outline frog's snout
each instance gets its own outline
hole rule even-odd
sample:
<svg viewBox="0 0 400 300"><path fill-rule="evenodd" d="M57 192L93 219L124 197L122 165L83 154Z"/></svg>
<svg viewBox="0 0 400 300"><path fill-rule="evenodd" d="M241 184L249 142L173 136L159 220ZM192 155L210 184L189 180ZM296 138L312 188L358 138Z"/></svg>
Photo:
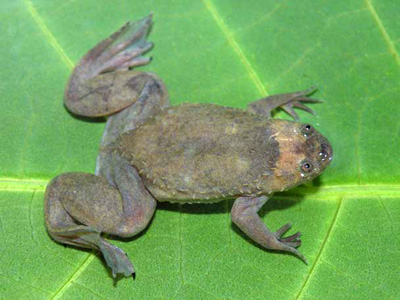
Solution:
<svg viewBox="0 0 400 300"><path fill-rule="evenodd" d="M320 147L319 158L322 164L323 164L326 166L329 164L332 159L333 152L330 143L324 138L321 142Z"/></svg>

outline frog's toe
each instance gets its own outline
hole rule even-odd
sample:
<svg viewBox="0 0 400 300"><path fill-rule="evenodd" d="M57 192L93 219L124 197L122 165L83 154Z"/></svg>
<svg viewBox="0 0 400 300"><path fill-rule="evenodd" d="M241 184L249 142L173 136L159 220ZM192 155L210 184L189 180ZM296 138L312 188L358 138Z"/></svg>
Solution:
<svg viewBox="0 0 400 300"><path fill-rule="evenodd" d="M301 241L299 239L298 241L290 242L284 242L280 241L287 246L289 246L293 248L296 248L300 246L301 245Z"/></svg>
<svg viewBox="0 0 400 300"><path fill-rule="evenodd" d="M133 67L148 64L151 60L151 58L144 57L141 55L147 52L153 47L153 43L146 41L146 39L152 23L152 13L149 16L136 22L127 22L120 30L110 37L112 42L99 57L97 62L96 73L98 74L117 70L121 71Z"/></svg>
<svg viewBox="0 0 400 300"><path fill-rule="evenodd" d="M301 236L301 232L298 232L290 236L282 238L283 235L292 227L291 223L288 223L284 225L274 233L274 235L278 240L287 242L286 241L290 242L295 241Z"/></svg>
<svg viewBox="0 0 400 300"><path fill-rule="evenodd" d="M151 57L146 57L140 56L149 51L153 47L153 43L149 42L144 43L136 46L125 50L121 52L116 55L102 66L101 73L108 72L116 70L126 70L133 67L137 66L146 65L151 61Z"/></svg>
<svg viewBox="0 0 400 300"><path fill-rule="evenodd" d="M288 245L282 244L282 250L292 253L298 257L306 264L308 264L308 262L304 255L303 255L294 247Z"/></svg>
<svg viewBox="0 0 400 300"><path fill-rule="evenodd" d="M301 232L298 232L290 236L286 237L281 237L291 228L291 224L289 223L287 223L275 232L274 231L274 235L278 241L286 246L292 247L295 248L300 246L301 244L301 240L299 239L301 236Z"/></svg>
<svg viewBox="0 0 400 300"><path fill-rule="evenodd" d="M300 235L300 233L297 233L293 235L286 238L276 238L272 241L270 242L269 249L288 252L292 253L298 257L307 264L308 264L307 259L295 248L301 246L301 241L297 239Z"/></svg>
<svg viewBox="0 0 400 300"><path fill-rule="evenodd" d="M275 237L279 238L292 227L291 223L287 223L284 225L274 233Z"/></svg>
<svg viewBox="0 0 400 300"><path fill-rule="evenodd" d="M130 47L135 46L142 44L146 42L145 40L149 32L152 22L152 12L150 15L138 21L131 22L127 22L117 33L118 34L115 39L111 45L109 50L109 54L114 55Z"/></svg>
<svg viewBox="0 0 400 300"><path fill-rule="evenodd" d="M299 239L301 236L301 232L298 232L290 236L282 238L280 238L278 239L282 242L291 242L299 240Z"/></svg>

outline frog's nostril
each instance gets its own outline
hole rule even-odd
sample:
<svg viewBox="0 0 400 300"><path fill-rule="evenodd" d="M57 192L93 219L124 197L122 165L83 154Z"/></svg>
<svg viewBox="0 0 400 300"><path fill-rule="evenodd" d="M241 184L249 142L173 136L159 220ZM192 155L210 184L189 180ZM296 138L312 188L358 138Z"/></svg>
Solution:
<svg viewBox="0 0 400 300"><path fill-rule="evenodd" d="M332 149L329 143L322 143L321 145L321 149L319 153L319 158L320 156L321 161L326 162L324 161L329 162L332 158Z"/></svg>

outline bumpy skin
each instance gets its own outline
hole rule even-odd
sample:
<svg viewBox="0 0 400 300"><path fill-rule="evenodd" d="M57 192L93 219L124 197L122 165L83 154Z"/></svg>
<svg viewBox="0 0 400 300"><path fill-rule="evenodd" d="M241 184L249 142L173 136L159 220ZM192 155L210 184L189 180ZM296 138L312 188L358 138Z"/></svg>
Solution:
<svg viewBox="0 0 400 300"><path fill-rule="evenodd" d="M282 235L292 226L288 223L275 232L270 232L257 213L273 192L282 191L306 182L320 174L330 162L333 152L328 141L310 125L289 121L271 119L271 111L280 106L296 119L295 107L314 113L302 103L319 101L305 97L316 89L268 97L251 103L246 111L209 104L186 104L169 107L168 95L164 84L155 74L133 71L131 67L148 63L150 59L140 56L153 46L145 40L151 23L151 16L137 22L127 24L88 52L74 70L67 85L64 99L66 107L76 114L87 116L109 116L98 156L95 175L84 173L65 173L54 178L47 187L45 198L45 217L47 230L52 237L59 242L101 251L114 277L119 273L128 276L136 272L124 251L114 246L104 239L101 234L106 233L123 237L134 236L146 228L155 210L156 200L183 203L208 203L232 198L236 199L232 208L232 221L253 240L267 249L287 251L296 255L306 262L306 258L295 249L301 244L299 232L285 238Z"/></svg>
<svg viewBox="0 0 400 300"><path fill-rule="evenodd" d="M117 143L116 150L139 170L146 187L157 200L164 201L186 203L220 201L223 197L235 198L241 196L255 196L288 189L310 179L320 172L316 171L306 174L298 170L292 170L292 166L297 165L306 160L319 170L325 167L318 158L322 143L328 144L327 140L315 131L312 136L304 136L303 124L282 120L274 120L237 109L208 104L184 104L167 108L135 130L123 134Z"/></svg>

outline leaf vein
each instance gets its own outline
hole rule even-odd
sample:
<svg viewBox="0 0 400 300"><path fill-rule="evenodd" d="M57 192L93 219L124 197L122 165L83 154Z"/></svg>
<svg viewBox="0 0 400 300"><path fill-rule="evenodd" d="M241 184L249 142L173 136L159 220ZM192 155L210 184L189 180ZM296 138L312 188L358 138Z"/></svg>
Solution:
<svg viewBox="0 0 400 300"><path fill-rule="evenodd" d="M95 295L100 299L107 299L105 298L99 294L85 286L81 284L77 283L74 283L77 285L88 291L94 295Z"/></svg>
<svg viewBox="0 0 400 300"><path fill-rule="evenodd" d="M68 67L70 69L74 68L74 64L67 55L53 35L44 22L42 18L37 11L30 0L25 0L25 5L26 3L27 8L33 19L43 34L46 39L54 49L57 52Z"/></svg>
<svg viewBox="0 0 400 300"><path fill-rule="evenodd" d="M10 190L14 191L23 190L38 190L42 191L45 190L47 183L48 185L49 180L24 179L14 178L0 178L0 190Z"/></svg>
<svg viewBox="0 0 400 300"><path fill-rule="evenodd" d="M364 0L367 7L379 29L388 47L389 52L390 52L398 65L400 66L400 58L399 53L398 53L394 43L391 38L384 26L381 19L375 9L371 0Z"/></svg>
<svg viewBox="0 0 400 300"><path fill-rule="evenodd" d="M51 294L51 292L47 290L37 286L35 286L26 282L26 281L16 279L11 276L5 276L2 274L0 274L0 277L3 277L11 280L15 283L16 283L27 286L35 290L43 292L49 294ZM6 289L2 290L3 294ZM9 286L6 288L8 289L11 287Z"/></svg>
<svg viewBox="0 0 400 300"><path fill-rule="evenodd" d="M0 232L2 237L1 240L4 247L2 251L1 252L0 257L0 261L1 261L6 252L5 249L7 248L6 237L3 226L2 219L0 216Z"/></svg>
<svg viewBox="0 0 400 300"><path fill-rule="evenodd" d="M275 5L269 12L260 18L250 23L246 26L242 26L234 31L236 32L234 33L240 32L247 31L260 25L264 23L264 24L269 20L281 9L285 8L287 4L288 0L284 0Z"/></svg>
<svg viewBox="0 0 400 300"><path fill-rule="evenodd" d="M83 272L96 256L94 255L94 251L92 251L82 263L76 270L67 280L55 293L51 299L59 299L71 285L75 280L75 279L79 277L82 272Z"/></svg>
<svg viewBox="0 0 400 300"><path fill-rule="evenodd" d="M251 79L252 80L262 96L268 96L268 93L257 74L245 55L243 51L237 42L234 36L225 23L219 14L216 8L210 0L203 0L203 3L219 27L226 38L229 44L233 49L238 56L242 64L243 64Z"/></svg>
<svg viewBox="0 0 400 300"><path fill-rule="evenodd" d="M184 286L187 287L192 286L201 290L209 296L215 297L213 298L215 299L220 299L217 296L211 293L201 286L197 284L193 283L188 282L190 283L185 283ZM177 299L180 297L175 297L172 299ZM207 297L208 299L210 298L208 297Z"/></svg>
<svg viewBox="0 0 400 300"><path fill-rule="evenodd" d="M34 190L32 194L32 195L29 207L29 218L28 216L29 223L31 234L31 238L33 242L37 245L38 245L38 242L35 240L34 235L34 229L32 219L32 210L34 198L35 198L36 190Z"/></svg>
<svg viewBox="0 0 400 300"><path fill-rule="evenodd" d="M282 82L282 78L283 78L292 73L292 71L302 63L308 55L317 49L317 47L310 47L306 49L305 49L303 53L298 57L298 59L285 69L281 74L277 76L273 85L275 85L280 82Z"/></svg>
<svg viewBox="0 0 400 300"><path fill-rule="evenodd" d="M26 164L27 161L26 156L26 151L29 149L28 144L28 140L31 138L34 125L35 118L34 107L31 95L27 93L28 94L26 97L28 100L29 105L31 109L31 114L30 118L27 118L27 128L24 135L22 145L22 151L20 161L20 173L23 178L24 176L24 171Z"/></svg>
<svg viewBox="0 0 400 300"><path fill-rule="evenodd" d="M357 113L357 130L355 138L355 153L356 159L357 177L357 182L360 186L361 182L361 167L359 151L359 140L361 128L361 110L363 109L360 109Z"/></svg>
<svg viewBox="0 0 400 300"><path fill-rule="evenodd" d="M382 198L379 196L378 195L379 202L386 214L391 224L391 228L394 234L395 231L394 224L394 222L389 211L383 202Z"/></svg>
<svg viewBox="0 0 400 300"><path fill-rule="evenodd" d="M322 254L326 244L332 231L333 227L335 227L336 222L338 218L339 213L343 200L341 197L338 202L338 206L335 213L330 226L326 234L320 249L309 272L298 293L296 297L298 300L303 293L316 267L318 261L320 261L321 255Z"/></svg>
<svg viewBox="0 0 400 300"><path fill-rule="evenodd" d="M294 195L306 195L312 198L323 199L321 198L329 199L327 198L349 195L354 197L359 196L364 196L366 197L383 195L384 196L400 196L400 184L365 184L361 185L355 184L331 185L327 185L316 187L298 187L282 194L278 194L274 197L280 198L291 197ZM49 181L50 180L32 179L4 178L0 178L0 190L5 191L44 191Z"/></svg>
<svg viewBox="0 0 400 300"><path fill-rule="evenodd" d="M349 282L360 282L360 278L355 277L349 273L338 268L338 267L331 263L323 259L321 259L320 262L325 264L331 268L331 269L340 274L350 278L353 280L351 281L346 281ZM368 284L367 282L363 281L364 283Z"/></svg>

